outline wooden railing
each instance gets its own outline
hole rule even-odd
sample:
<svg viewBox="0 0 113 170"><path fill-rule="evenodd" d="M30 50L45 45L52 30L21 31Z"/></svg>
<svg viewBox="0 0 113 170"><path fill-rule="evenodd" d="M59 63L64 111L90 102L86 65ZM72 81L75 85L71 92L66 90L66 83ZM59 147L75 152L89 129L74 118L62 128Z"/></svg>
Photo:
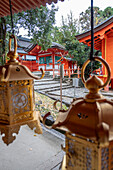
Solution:
<svg viewBox="0 0 113 170"><path fill-rule="evenodd" d="M68 76L70 79L71 75L76 75L77 78L80 78L80 74L81 74L79 67L78 66L76 74L75 71L77 69L69 69L71 68L67 69L64 69L64 76ZM60 77L60 69L53 69L53 78L55 78L55 75L59 75ZM56 72L57 72L57 73L56 74Z"/></svg>
<svg viewBox="0 0 113 170"><path fill-rule="evenodd" d="M35 62L37 61L32 61L23 60L19 61L22 62L20 63L26 66L30 69L31 72L38 71L40 71L40 67L41 68L45 71L49 71L53 73L53 77L54 79L55 75L60 75L60 64L55 64L54 67L55 66L59 67L57 69L52 67L54 66L52 65L54 64L50 63L49 65L45 64L39 64ZM72 68L66 69L64 69L64 76L68 76L70 78L72 74L78 75L77 76L79 79L80 75L80 70L78 66L77 71L77 73L75 73L75 69L70 69Z"/></svg>

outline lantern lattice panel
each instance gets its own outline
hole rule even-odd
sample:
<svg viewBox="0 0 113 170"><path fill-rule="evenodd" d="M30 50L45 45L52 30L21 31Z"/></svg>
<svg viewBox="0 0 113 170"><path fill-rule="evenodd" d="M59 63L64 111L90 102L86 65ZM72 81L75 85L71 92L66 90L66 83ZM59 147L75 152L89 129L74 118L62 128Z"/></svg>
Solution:
<svg viewBox="0 0 113 170"><path fill-rule="evenodd" d="M66 154L66 162L64 166L64 160L62 166L62 170L113 170L113 142L110 142L109 146L107 147L98 147L98 144L94 142L84 138L74 136L70 134L67 134L66 137L66 146L64 150L65 150Z"/></svg>
<svg viewBox="0 0 113 170"><path fill-rule="evenodd" d="M0 122L7 123L7 124L11 124L15 122L19 122L22 120L26 120L31 119L33 118L34 102L33 80L21 80L17 81L10 81L6 83L2 82L0 82L0 118ZM10 115L10 119L9 117ZM11 100L8 100L9 99Z"/></svg>
<svg viewBox="0 0 113 170"><path fill-rule="evenodd" d="M113 140L111 143L110 141L109 152L109 161L110 159L109 165L109 169L112 170L113 170Z"/></svg>

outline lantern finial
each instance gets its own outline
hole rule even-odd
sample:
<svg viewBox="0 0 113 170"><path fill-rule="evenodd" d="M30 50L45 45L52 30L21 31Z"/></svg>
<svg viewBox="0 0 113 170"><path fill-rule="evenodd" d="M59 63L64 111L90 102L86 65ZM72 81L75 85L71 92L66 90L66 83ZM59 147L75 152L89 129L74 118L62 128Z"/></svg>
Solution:
<svg viewBox="0 0 113 170"><path fill-rule="evenodd" d="M91 76L88 80L85 80L84 76L84 72L87 65L90 61L90 59L87 60L83 65L81 72L81 77L83 82L85 86L89 91L89 93L84 97L87 99L89 99L93 101L94 99L105 98L102 96L103 95L99 93L99 90L103 88L109 83L110 79L110 75L111 75L109 66L106 61L101 58L97 57L94 57L94 60L102 62L105 66L107 70L108 75L107 78L106 82L104 84L102 80L95 75Z"/></svg>

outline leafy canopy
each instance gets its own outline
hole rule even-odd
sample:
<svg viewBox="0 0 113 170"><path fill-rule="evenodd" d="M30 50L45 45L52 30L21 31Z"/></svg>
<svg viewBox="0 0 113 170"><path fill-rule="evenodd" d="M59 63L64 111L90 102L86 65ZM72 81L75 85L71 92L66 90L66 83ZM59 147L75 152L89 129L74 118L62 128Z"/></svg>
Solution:
<svg viewBox="0 0 113 170"><path fill-rule="evenodd" d="M94 12L94 26L98 25L99 24L108 18L113 15L113 9L112 7L108 7L103 10L104 11L100 10L100 9L99 7L95 7L93 8ZM80 13L79 18L79 22L81 29L82 32L84 32L90 29L91 27L91 7L87 7L89 8L87 9L83 12Z"/></svg>

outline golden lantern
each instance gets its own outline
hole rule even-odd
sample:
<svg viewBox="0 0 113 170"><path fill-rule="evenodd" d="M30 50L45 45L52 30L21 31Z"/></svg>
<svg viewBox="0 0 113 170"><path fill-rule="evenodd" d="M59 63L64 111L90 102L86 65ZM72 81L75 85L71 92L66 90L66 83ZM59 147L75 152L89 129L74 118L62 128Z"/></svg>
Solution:
<svg viewBox="0 0 113 170"><path fill-rule="evenodd" d="M42 130L40 124L40 120L41 118L39 114L35 111L34 98L34 84L33 79L41 79L38 77L34 76L27 67L20 64L16 59L18 55L16 52L17 50L17 42L15 36L13 35L9 40L9 51L7 55L10 59L8 63L7 62L4 66L0 66L0 128L1 134L5 134L2 138L3 140L7 145L13 142L13 140L17 137L13 136L13 133L19 134L18 133L21 125L23 125L27 124L31 129L35 128L35 132L38 133L42 133ZM11 42L13 38L14 40L14 51L11 51ZM44 74L43 70L41 70L42 72L42 76L41 78L43 78Z"/></svg>
<svg viewBox="0 0 113 170"><path fill-rule="evenodd" d="M66 153L63 160L62 165L62 170L112 170L113 168L113 100L107 99L102 96L99 92L100 89L107 85L110 79L110 69L107 63L102 59L98 57L94 57L94 61L95 60L102 62L105 66L108 74L106 82L104 83L96 76L94 75L91 77L86 81L85 82L84 76L84 72L86 65L91 61L89 60L88 60L84 63L81 76L86 88L90 91L89 92L86 96L82 98L78 98L74 100L67 111L61 110L60 109L59 114L54 124L50 127L48 128L55 128L66 131L65 149L64 147L63 149ZM44 116L44 123L46 118L48 114Z"/></svg>

